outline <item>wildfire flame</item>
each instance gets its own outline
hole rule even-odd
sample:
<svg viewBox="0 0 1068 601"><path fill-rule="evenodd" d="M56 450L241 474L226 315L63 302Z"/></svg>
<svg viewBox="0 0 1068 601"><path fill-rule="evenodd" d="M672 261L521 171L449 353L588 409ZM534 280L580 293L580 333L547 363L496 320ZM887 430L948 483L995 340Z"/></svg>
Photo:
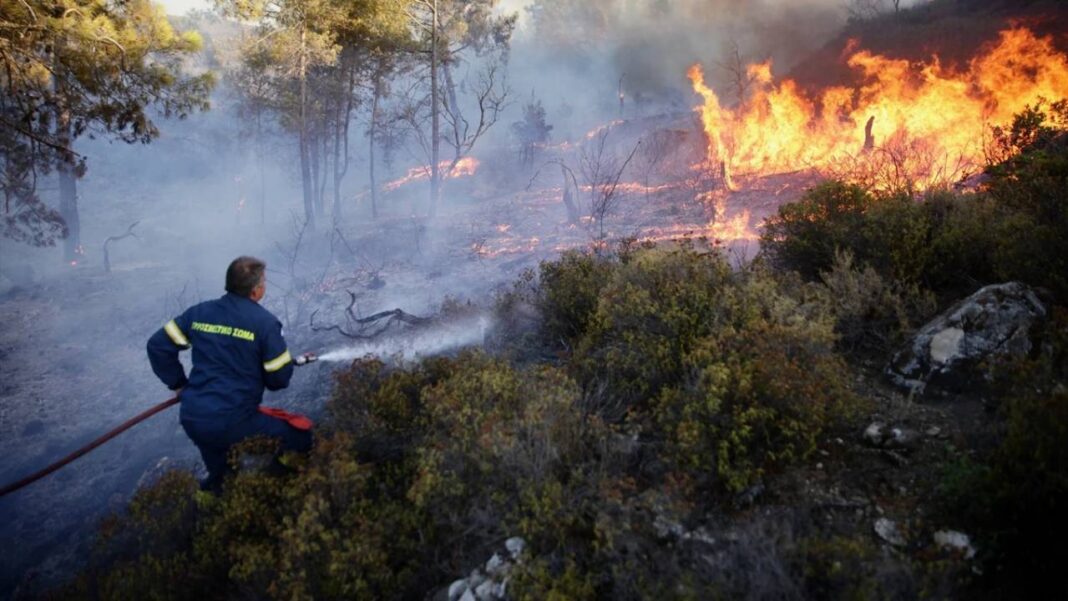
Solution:
<svg viewBox="0 0 1068 601"><path fill-rule="evenodd" d="M1043 99L1056 100L1068 97L1068 56L1057 52L1050 38L1040 38L1024 27L1002 31L997 41L967 63L965 70L944 67L937 56L920 65L850 48L847 65L861 75L863 84L856 88L831 87L810 98L792 79L773 84L771 62L749 65L748 74L755 81L753 93L737 108L726 108L714 91L706 85L700 64L692 66L688 73L696 93L705 101L699 110L708 140L708 164L723 166L725 180L731 175L763 175L809 169L836 171L846 165L889 158L894 169L921 187L933 185L949 175L960 176L983 164L983 139L989 125L1010 122L1013 115Z"/></svg>
<svg viewBox="0 0 1068 601"><path fill-rule="evenodd" d="M477 172L480 162L473 157L464 157L458 161L451 171L448 171L451 161L446 160L439 163L439 171L444 179L451 179L472 176ZM408 169L405 176L384 184L383 189L388 192L394 191L407 184L424 179L429 179L431 172L430 165L422 165Z"/></svg>

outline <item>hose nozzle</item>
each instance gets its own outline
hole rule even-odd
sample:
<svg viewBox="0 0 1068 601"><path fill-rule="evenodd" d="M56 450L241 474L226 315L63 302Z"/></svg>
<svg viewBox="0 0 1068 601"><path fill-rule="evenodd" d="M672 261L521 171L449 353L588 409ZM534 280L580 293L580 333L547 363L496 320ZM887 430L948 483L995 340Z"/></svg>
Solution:
<svg viewBox="0 0 1068 601"><path fill-rule="evenodd" d="M302 366L314 362L318 360L318 356L314 353L311 352L307 352L297 357L294 363L297 366Z"/></svg>

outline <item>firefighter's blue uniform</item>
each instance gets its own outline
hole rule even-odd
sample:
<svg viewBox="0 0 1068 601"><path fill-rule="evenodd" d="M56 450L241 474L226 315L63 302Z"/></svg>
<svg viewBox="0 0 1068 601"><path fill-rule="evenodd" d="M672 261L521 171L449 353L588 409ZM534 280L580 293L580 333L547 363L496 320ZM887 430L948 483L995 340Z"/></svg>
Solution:
<svg viewBox="0 0 1068 601"><path fill-rule="evenodd" d="M284 421L258 412L264 389L278 390L288 386L294 369L292 359L282 335L280 322L267 310L249 298L228 293L219 299L197 304L163 326L148 341L147 350L153 372L172 390L184 388L180 396L180 419L183 427L200 451L209 473L205 488L217 488L227 470L227 452L232 445L246 438L260 434L280 439L282 450L305 451L311 447L311 432L294 428ZM188 379L178 357L179 351L192 348L192 369Z"/></svg>

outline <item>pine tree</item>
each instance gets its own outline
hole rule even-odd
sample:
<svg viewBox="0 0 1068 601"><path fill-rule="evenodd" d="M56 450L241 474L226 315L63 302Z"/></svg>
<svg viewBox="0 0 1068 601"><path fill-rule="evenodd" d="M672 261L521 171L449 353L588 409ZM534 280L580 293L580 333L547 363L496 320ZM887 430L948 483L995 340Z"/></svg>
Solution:
<svg viewBox="0 0 1068 601"><path fill-rule="evenodd" d="M81 248L76 182L87 170L86 159L75 151L76 139L89 131L130 143L148 143L160 133L149 112L158 109L164 116L182 118L195 111L206 110L214 78L210 73L186 74L182 67L182 60L201 49L199 34L177 32L160 7L147 0L19 0L0 3L0 161L3 167L0 183L4 193L4 235L36 245L52 245L58 237L65 237L65 260L76 261ZM58 173L60 194L59 215L43 206L35 194L37 178L54 170Z"/></svg>

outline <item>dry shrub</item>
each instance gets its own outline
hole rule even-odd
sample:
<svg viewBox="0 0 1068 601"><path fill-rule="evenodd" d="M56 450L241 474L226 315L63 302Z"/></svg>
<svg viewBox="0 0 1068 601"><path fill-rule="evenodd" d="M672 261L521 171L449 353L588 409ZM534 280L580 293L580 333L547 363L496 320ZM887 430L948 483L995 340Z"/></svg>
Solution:
<svg viewBox="0 0 1068 601"><path fill-rule="evenodd" d="M857 267L849 250L836 253L835 261L830 271L821 274L822 282L828 289L834 315L839 348L850 352L859 351L887 352L897 347L911 329L933 314L936 306L933 296L916 286L889 282L870 266Z"/></svg>

